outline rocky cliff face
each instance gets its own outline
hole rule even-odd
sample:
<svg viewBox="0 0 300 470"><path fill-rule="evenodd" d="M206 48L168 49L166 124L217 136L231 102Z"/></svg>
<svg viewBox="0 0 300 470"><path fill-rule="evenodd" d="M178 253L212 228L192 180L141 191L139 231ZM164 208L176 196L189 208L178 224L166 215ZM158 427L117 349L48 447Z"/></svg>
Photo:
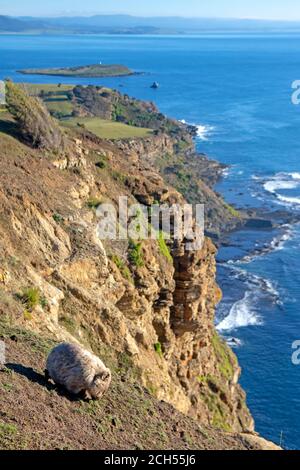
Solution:
<svg viewBox="0 0 300 470"><path fill-rule="evenodd" d="M140 167L144 172L144 168L150 168L158 171L163 178L163 184L175 188L190 204L205 204L205 225L206 233L217 242L224 233L232 230L243 224L246 214L240 213L226 203L221 195L217 194L213 188L222 175L226 166L214 160L210 160L204 155L197 153L191 134L186 132L176 136L160 133L147 139L134 139L130 141L118 141L117 145L131 162L135 156L135 161L140 163Z"/></svg>
<svg viewBox="0 0 300 470"><path fill-rule="evenodd" d="M138 248L122 241L101 241L96 234L97 219L94 208L101 200L116 203L120 195L127 195L132 202L138 201L150 206L153 202L184 203L183 196L167 184L155 168L158 152L173 151L174 142L166 136L158 136L146 141L114 144L89 138L75 140L71 157L50 161L38 151L34 151L8 136L1 135L1 153L0 164L1 186L0 193L1 215L0 221L1 291L0 318L2 322L14 323L39 332L50 334L59 340L78 341L97 351L109 347L114 356L135 366L141 381L153 395L205 424L232 431L253 431L253 422L245 403L245 397L238 383L240 371L236 358L214 329L214 310L222 295L215 281L215 246L207 238L200 250L186 252L183 242L166 245L156 240L143 241L137 251L141 262L137 263L131 251ZM99 166L99 159L106 164Z"/></svg>

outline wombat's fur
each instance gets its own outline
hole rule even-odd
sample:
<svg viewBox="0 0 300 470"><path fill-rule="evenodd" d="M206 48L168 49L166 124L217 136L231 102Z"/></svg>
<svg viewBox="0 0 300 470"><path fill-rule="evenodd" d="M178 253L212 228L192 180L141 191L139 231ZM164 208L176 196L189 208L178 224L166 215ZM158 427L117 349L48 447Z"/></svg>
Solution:
<svg viewBox="0 0 300 470"><path fill-rule="evenodd" d="M84 394L85 398L90 399L100 399L108 389L111 382L111 372L103 363L100 359L88 351L75 344L62 343L54 348L50 353L48 357L45 373L47 379L50 378L56 383L65 387L71 394Z"/></svg>

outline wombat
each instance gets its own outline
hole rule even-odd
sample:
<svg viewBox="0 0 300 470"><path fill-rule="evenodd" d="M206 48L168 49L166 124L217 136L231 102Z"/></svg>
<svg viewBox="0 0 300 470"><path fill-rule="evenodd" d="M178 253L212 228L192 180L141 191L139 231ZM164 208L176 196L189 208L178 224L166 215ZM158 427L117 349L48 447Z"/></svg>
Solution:
<svg viewBox="0 0 300 470"><path fill-rule="evenodd" d="M99 358L76 344L62 343L54 348L48 356L45 373L47 379L51 378L55 383L64 386L70 394L78 395L82 395L87 399L99 399L105 394L109 387L111 382L111 372L103 363Z"/></svg>

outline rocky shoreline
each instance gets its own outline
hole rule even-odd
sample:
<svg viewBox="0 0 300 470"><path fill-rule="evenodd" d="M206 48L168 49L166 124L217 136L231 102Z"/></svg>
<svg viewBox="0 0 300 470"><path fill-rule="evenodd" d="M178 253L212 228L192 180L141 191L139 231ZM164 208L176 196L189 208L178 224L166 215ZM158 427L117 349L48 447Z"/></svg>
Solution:
<svg viewBox="0 0 300 470"><path fill-rule="evenodd" d="M217 246L224 245L228 246L228 238L233 231L247 229L262 231L272 231L287 226L294 225L300 222L300 213L294 213L286 209L270 210L264 209L235 207L233 208L239 212L240 216L233 225L222 230L217 234L207 232L207 235L212 237ZM206 154L198 154L199 158L199 170L203 179L207 185L214 189L216 184L222 180L225 171L231 167L215 160L211 160Z"/></svg>

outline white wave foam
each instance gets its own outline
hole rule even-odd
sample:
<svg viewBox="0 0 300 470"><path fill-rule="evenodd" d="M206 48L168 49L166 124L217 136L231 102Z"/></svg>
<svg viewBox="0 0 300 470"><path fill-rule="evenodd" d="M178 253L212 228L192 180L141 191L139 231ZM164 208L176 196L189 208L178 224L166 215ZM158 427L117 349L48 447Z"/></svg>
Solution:
<svg viewBox="0 0 300 470"><path fill-rule="evenodd" d="M294 189L298 187L299 183L296 181L276 180L271 180L273 181L269 181L264 184L264 188L267 192L276 193L277 190L284 189Z"/></svg>
<svg viewBox="0 0 300 470"><path fill-rule="evenodd" d="M273 282L269 280L232 265L224 263L223 266L227 265L231 272L230 273L231 278L241 281L245 285L247 289L243 298L232 305L227 316L220 321L216 328L222 333L232 331L244 327L263 324L262 318L260 316L257 311L259 305L261 301L266 301L281 306L280 294ZM233 346L239 346L233 340Z"/></svg>
<svg viewBox="0 0 300 470"><path fill-rule="evenodd" d="M295 233L290 225L288 224L282 227L286 231L275 236L269 244L257 249L252 253L243 257L243 258L236 260L230 260L226 263L229 265L235 266L239 265L248 264L252 262L262 256L265 256L276 251L280 251L284 249L286 243L294 237Z"/></svg>
<svg viewBox="0 0 300 470"><path fill-rule="evenodd" d="M287 180L285 179L290 178L296 180L300 180L300 172L280 172L271 177L272 181L274 179L282 179ZM267 178L263 176L254 175L253 174L251 178L254 180L265 181L266 179Z"/></svg>
<svg viewBox="0 0 300 470"><path fill-rule="evenodd" d="M247 291L242 299L234 303L230 310L229 315L222 320L216 327L219 332L232 331L244 327L257 325L261 325L262 321L260 317L256 311L252 301L253 297L253 293L251 291Z"/></svg>
<svg viewBox="0 0 300 470"><path fill-rule="evenodd" d="M230 337L232 338L227 338L226 341L228 345L232 348L238 348L242 346L243 344L243 342L239 339L235 337Z"/></svg>
<svg viewBox="0 0 300 470"><path fill-rule="evenodd" d="M290 204L295 205L300 205L300 197L290 197L279 195L277 195L277 198L281 201Z"/></svg>
<svg viewBox="0 0 300 470"><path fill-rule="evenodd" d="M266 192L270 193L276 198L278 202L287 205L300 205L300 196L290 196L279 193L278 191L289 190L300 188L300 173L296 172L286 173L280 172L282 173L278 173L268 180L263 182L263 186ZM261 178L257 177L251 177L254 179L261 180Z"/></svg>
<svg viewBox="0 0 300 470"><path fill-rule="evenodd" d="M246 283L246 284L251 291L258 291L253 293L256 298L259 296L269 297L272 302L276 303L280 303L280 295L273 282L268 279L259 276L237 267L231 267L234 277L239 279Z"/></svg>
<svg viewBox="0 0 300 470"><path fill-rule="evenodd" d="M209 136L214 130L215 129L213 126L209 125L197 124L193 123L189 123L184 119L180 120L181 123L194 126L197 128L197 135L201 140L206 141L208 140Z"/></svg>
<svg viewBox="0 0 300 470"><path fill-rule="evenodd" d="M233 176L233 177L240 176L244 174L244 170L238 170L238 169L237 165L229 165L231 166L226 168L222 171L222 175L224 179L225 178Z"/></svg>
<svg viewBox="0 0 300 470"><path fill-rule="evenodd" d="M206 141L207 141L209 136L212 132L214 129L214 127L209 125L197 125L197 135L201 140Z"/></svg>
<svg viewBox="0 0 300 470"><path fill-rule="evenodd" d="M278 236L273 239L270 244L270 251L276 251L284 249L285 243L291 239L294 235L294 233L292 229L291 230L291 226L287 225L287 229L285 233Z"/></svg>

